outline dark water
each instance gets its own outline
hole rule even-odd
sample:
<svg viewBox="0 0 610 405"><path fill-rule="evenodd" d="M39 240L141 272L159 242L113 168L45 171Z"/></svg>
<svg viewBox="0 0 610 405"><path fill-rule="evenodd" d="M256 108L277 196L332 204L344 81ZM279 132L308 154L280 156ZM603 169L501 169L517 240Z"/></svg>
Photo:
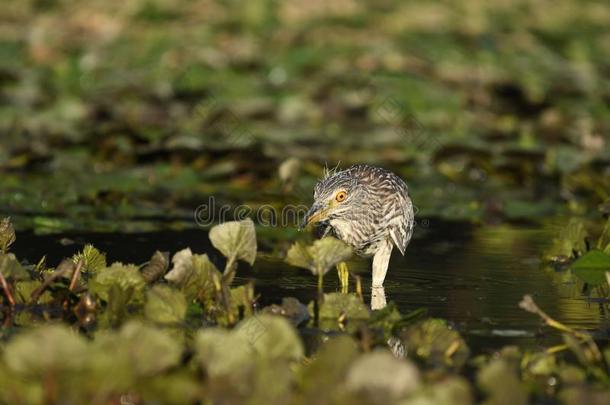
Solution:
<svg viewBox="0 0 610 405"><path fill-rule="evenodd" d="M395 302L402 313L425 307L430 315L447 319L459 330L468 336L469 343L481 349L493 348L508 344L517 344L530 347L559 341L560 336L547 328L543 328L537 317L520 309L517 304L525 294L531 294L539 306L551 316L573 327L589 329L597 328L600 323L600 313L596 304L587 302L572 279L554 271L541 268L539 258L543 250L557 233L559 226L548 225L543 227L485 226L431 221L426 229L419 228L404 257L394 254L385 283L386 300ZM199 230L138 234L76 234L39 236L29 233L20 233L13 250L20 259L36 263L45 252L50 266L80 250L85 243L92 243L101 250L107 252L108 261L145 262L156 249L174 252L187 246L197 253L208 253L217 264L222 265L222 256L210 246L206 232ZM294 268L282 262L259 258L253 270L241 265L236 283L254 279L261 306L280 301L282 297L293 296L306 303L316 295L316 279L305 270ZM366 292L370 291L370 263L364 259L349 264L352 270L361 274ZM338 280L333 271L325 279L325 292L338 290Z"/></svg>

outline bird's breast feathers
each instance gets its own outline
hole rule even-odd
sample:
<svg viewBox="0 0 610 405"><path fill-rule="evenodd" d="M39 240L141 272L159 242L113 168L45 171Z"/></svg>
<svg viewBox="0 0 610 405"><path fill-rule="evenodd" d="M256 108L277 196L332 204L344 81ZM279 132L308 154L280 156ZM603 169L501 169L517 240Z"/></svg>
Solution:
<svg viewBox="0 0 610 405"><path fill-rule="evenodd" d="M353 248L356 254L363 256L371 256L375 254L379 248L380 244L387 239L389 235L387 231L380 230L374 231L362 226L354 226L355 222L339 219L332 219L329 223L333 230L335 236L349 245Z"/></svg>

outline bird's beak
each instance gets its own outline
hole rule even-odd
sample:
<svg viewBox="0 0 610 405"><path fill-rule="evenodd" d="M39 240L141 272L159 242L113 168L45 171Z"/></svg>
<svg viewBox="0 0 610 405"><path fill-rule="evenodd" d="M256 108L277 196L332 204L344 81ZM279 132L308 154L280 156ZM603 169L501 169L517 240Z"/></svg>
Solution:
<svg viewBox="0 0 610 405"><path fill-rule="evenodd" d="M329 205L322 203L314 202L314 203L306 214L304 219L299 229L303 229L309 225L315 223L325 220L327 215L331 208Z"/></svg>

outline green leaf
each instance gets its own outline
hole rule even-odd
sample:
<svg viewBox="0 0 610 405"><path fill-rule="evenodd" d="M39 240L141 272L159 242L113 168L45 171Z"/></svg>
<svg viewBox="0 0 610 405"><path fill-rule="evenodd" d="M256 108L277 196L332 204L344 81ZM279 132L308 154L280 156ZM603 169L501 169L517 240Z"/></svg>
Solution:
<svg viewBox="0 0 610 405"><path fill-rule="evenodd" d="M193 271L191 276L187 281L184 287L187 294L194 293L200 300L205 301L211 298L216 293L216 285L220 283L221 275L220 271L216 268L207 255L201 255L195 254L192 259Z"/></svg>
<svg viewBox="0 0 610 405"><path fill-rule="evenodd" d="M184 294L166 285L156 285L146 293L146 303L144 309L145 317L153 322L162 323L179 323L183 321L185 317L187 309L187 303Z"/></svg>
<svg viewBox="0 0 610 405"><path fill-rule="evenodd" d="M610 256L599 250L591 250L576 260L572 265L572 270L576 276L585 282L595 286L600 285L605 283L605 272L610 272Z"/></svg>
<svg viewBox="0 0 610 405"><path fill-rule="evenodd" d="M16 238L14 229L9 216L0 221L0 252L5 253L11 245L15 242Z"/></svg>
<svg viewBox="0 0 610 405"><path fill-rule="evenodd" d="M111 284L107 291L107 301L106 310L101 315L97 322L101 325L115 327L119 326L128 315L128 305L133 297L134 295L134 287L123 288L118 284Z"/></svg>
<svg viewBox="0 0 610 405"><path fill-rule="evenodd" d="M146 404L176 404L176 405L201 403L200 399L203 395L203 387L197 375L188 369L184 369L170 374L164 374L150 377L138 383L138 393L141 397L142 402Z"/></svg>
<svg viewBox="0 0 610 405"><path fill-rule="evenodd" d="M92 349L94 353L92 360L92 367L97 369L106 378L113 378L107 374L119 372L125 376L125 372L138 377L148 377L157 375L167 369L177 366L180 362L182 354L182 344L166 331L135 321L131 321L124 325L118 333L114 331L103 331L96 334ZM124 382L129 385L129 380Z"/></svg>
<svg viewBox="0 0 610 405"><path fill-rule="evenodd" d="M299 360L304 354L304 349L296 330L289 321L282 317L266 314L262 314L249 317L240 322L235 329L235 333L252 347L257 354L273 361L284 360Z"/></svg>
<svg viewBox="0 0 610 405"><path fill-rule="evenodd" d="M249 283L231 289L230 292L231 308L234 310L236 318L239 314L240 308L242 308L243 316L249 316L253 315L253 302L255 301L253 283Z"/></svg>
<svg viewBox="0 0 610 405"><path fill-rule="evenodd" d="M133 289L134 293L141 293L145 287L146 283L139 271L137 266L133 265L127 265L117 262L108 267L98 272L93 279L89 283L90 292L98 295L103 301L108 301L108 292L111 286L117 286L124 290Z"/></svg>
<svg viewBox="0 0 610 405"><path fill-rule="evenodd" d="M194 340L194 345L196 353L196 359L211 377L236 377L245 376L253 366L252 358L253 354L251 346L245 336L237 334L221 328L208 328L198 332ZM240 379L236 378L236 382Z"/></svg>
<svg viewBox="0 0 610 405"><path fill-rule="evenodd" d="M294 266L308 269L315 275L324 274L339 263L346 260L351 256L352 252L351 248L343 242L333 237L326 237L316 241L311 246L306 246L299 242L292 245L287 254L286 260L289 264Z"/></svg>
<svg viewBox="0 0 610 405"><path fill-rule="evenodd" d="M107 266L105 254L101 252L92 245L88 244L84 246L83 251L73 256L73 262L76 264L82 259L84 263L81 271L84 272L93 274L98 272L102 270Z"/></svg>
<svg viewBox="0 0 610 405"><path fill-rule="evenodd" d="M319 317L323 319L337 319L341 316L345 316L349 319L368 319L370 315L369 309L360 299L356 294L330 293L325 295L319 311Z"/></svg>
<svg viewBox="0 0 610 405"><path fill-rule="evenodd" d="M317 351L311 363L307 367L300 369L300 391L302 391L305 398L304 403L315 403L319 396L320 392L329 393L329 397L333 391L342 389L341 385L346 375L350 365L357 357L359 353L357 343L350 335L339 335L324 343L321 348Z"/></svg>
<svg viewBox="0 0 610 405"><path fill-rule="evenodd" d="M284 403L291 386L293 375L290 368L292 362L303 357L303 347L295 329L283 318L269 315L251 316L243 321L231 332L218 328L208 329L198 332L195 341L196 360L210 378L207 388L214 402L242 403L246 402L261 403Z"/></svg>
<svg viewBox="0 0 610 405"><path fill-rule="evenodd" d="M572 218L567 226L560 231L558 238L554 239L551 246L544 254L544 259L550 261L565 262L573 256L574 252L581 253L585 252L586 250L585 238L587 237L587 233L583 221Z"/></svg>
<svg viewBox="0 0 610 405"><path fill-rule="evenodd" d="M430 318L420 321L409 327L402 333L401 338L407 352L431 367L438 367L459 368L463 366L468 357L470 352L465 342L458 332L449 328L446 321L441 319Z"/></svg>
<svg viewBox="0 0 610 405"><path fill-rule="evenodd" d="M528 403L528 397L524 387L520 381L515 367L511 366L507 360L499 358L493 360L479 371L477 378L477 383L488 396L485 403L491 405L511 404L514 405L524 405Z"/></svg>
<svg viewBox="0 0 610 405"><path fill-rule="evenodd" d="M59 325L46 325L25 332L11 340L6 346L4 352L4 360L10 370L20 375L41 377L50 372L77 371L83 367L86 359L87 347L85 340L67 327Z"/></svg>
<svg viewBox="0 0 610 405"><path fill-rule="evenodd" d="M0 272L4 277L8 279L19 280L28 280L31 278L27 272L12 253L0 253Z"/></svg>
<svg viewBox="0 0 610 405"><path fill-rule="evenodd" d="M37 280L27 280L15 283L15 297L17 302L23 304L29 303L31 298L32 292L39 288L42 283ZM49 303L53 300L52 294L46 289L38 299L37 302L42 304Z"/></svg>
<svg viewBox="0 0 610 405"><path fill-rule="evenodd" d="M165 279L182 290L190 301L197 297L204 301L210 298L215 293L215 283L219 281L221 277L220 273L209 259L207 255L193 255L190 249L187 248L176 253L172 259L173 267L165 276Z"/></svg>
<svg viewBox="0 0 610 405"><path fill-rule="evenodd" d="M375 402L382 403L394 403L398 399L415 392L421 386L421 379L420 374L416 366L410 361L396 359L388 350L377 350L363 355L356 359L350 368L346 378L346 388L350 391L366 395L370 398L375 398Z"/></svg>
<svg viewBox="0 0 610 405"><path fill-rule="evenodd" d="M467 379L457 376L448 376L432 384L428 385L425 389L419 391L409 398L409 403L415 404L446 405L470 405L474 403L472 389Z"/></svg>
<svg viewBox="0 0 610 405"><path fill-rule="evenodd" d="M228 222L215 226L210 230L209 235L210 240L215 248L221 251L224 256L230 259L238 259L243 260L253 266L256 257L257 247L255 228L252 219L248 219L241 221L236 221Z"/></svg>

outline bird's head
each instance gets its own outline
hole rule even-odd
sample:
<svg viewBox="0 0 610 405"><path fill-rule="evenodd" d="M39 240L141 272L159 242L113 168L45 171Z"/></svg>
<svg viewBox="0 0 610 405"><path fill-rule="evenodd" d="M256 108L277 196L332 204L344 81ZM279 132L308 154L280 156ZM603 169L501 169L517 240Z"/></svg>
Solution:
<svg viewBox="0 0 610 405"><path fill-rule="evenodd" d="M348 170L345 170L326 177L317 183L314 190L314 202L306 214L301 226L303 228L310 224L328 221L332 219L349 217L361 199L362 190L357 181Z"/></svg>

